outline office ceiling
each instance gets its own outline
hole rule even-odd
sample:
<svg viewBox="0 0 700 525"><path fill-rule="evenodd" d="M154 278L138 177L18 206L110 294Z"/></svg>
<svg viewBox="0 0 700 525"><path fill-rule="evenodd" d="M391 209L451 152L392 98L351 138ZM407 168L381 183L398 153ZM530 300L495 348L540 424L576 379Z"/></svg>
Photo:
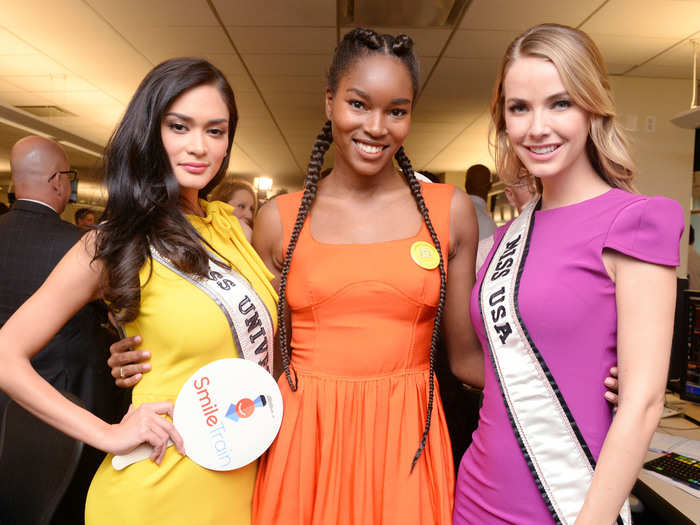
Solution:
<svg viewBox="0 0 700 525"><path fill-rule="evenodd" d="M70 114L35 118L83 140L81 148L97 150L105 144L138 83L155 64L173 56L202 56L212 61L228 76L236 94L241 117L231 161L232 173L272 176L276 186L299 185L315 138L323 122L324 77L337 39L349 29L339 26L335 0L0 0L0 105L18 112L17 106L57 106ZM512 38L535 23L558 22L586 30L600 47L613 75L691 79L692 38L700 38L700 0L471 0L458 14L456 27L378 28L394 34L405 31L415 39L422 66L422 87L406 147L415 167L438 172L464 169L474 162L490 163L486 143L488 100L499 58ZM8 147L25 132L0 121L0 171L8 171ZM96 157L67 146L74 165L94 166ZM451 0L423 0L423 4L444 3ZM402 0L391 0L391 5L398 6Z"/></svg>

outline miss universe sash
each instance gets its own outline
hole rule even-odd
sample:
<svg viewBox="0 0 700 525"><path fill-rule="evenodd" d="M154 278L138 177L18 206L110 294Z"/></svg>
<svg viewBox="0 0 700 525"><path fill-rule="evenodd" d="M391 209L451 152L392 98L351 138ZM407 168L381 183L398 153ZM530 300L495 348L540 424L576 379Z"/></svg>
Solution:
<svg viewBox="0 0 700 525"><path fill-rule="evenodd" d="M590 486L595 466L595 461L545 361L533 342L522 320L518 305L518 294L520 279L528 252L531 232L539 199L535 199L527 205L520 215L511 223L500 242L486 271L479 293L480 308L489 347L489 353L514 433L536 484L555 522L564 525L573 524L581 509ZM631 525L630 505L626 501L616 523L623 525Z"/></svg>
<svg viewBox="0 0 700 525"><path fill-rule="evenodd" d="M272 373L273 367L273 344L274 330L271 316L264 303L247 281L234 271L218 265L213 261L209 260L209 270L206 278L186 274L175 267L172 263L151 247L151 255L153 259L199 288L214 301L226 317L237 350L242 358L252 361Z"/></svg>

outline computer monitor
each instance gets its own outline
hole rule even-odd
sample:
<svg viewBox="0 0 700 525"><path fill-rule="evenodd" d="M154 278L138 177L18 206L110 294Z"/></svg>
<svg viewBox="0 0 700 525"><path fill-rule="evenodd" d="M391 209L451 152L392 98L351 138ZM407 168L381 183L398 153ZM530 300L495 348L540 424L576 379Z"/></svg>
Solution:
<svg viewBox="0 0 700 525"><path fill-rule="evenodd" d="M700 403L700 290L685 290L683 293L687 323L687 335L686 344L681 348L685 351L680 355L680 396L682 399Z"/></svg>
<svg viewBox="0 0 700 525"><path fill-rule="evenodd" d="M680 389L682 371L685 367L688 341L688 319L686 299L683 292L688 288L688 279L677 278L677 287L674 326L671 355L670 360L667 384L667 388L673 392L680 394Z"/></svg>

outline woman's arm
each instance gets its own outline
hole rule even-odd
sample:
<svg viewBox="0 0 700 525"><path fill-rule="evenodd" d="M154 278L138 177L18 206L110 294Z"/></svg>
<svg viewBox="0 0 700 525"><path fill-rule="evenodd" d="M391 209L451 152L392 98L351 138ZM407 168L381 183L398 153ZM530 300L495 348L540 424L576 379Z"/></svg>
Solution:
<svg viewBox="0 0 700 525"><path fill-rule="evenodd" d="M618 328L619 407L606 438L595 471L592 484L577 520L576 525L614 523L622 505L633 487L644 459L651 438L657 426L662 412L672 336L676 293L675 272L673 268L648 263L614 252L605 251L604 259L616 285Z"/></svg>
<svg viewBox="0 0 700 525"><path fill-rule="evenodd" d="M274 276L272 283L276 290L279 291L279 280L284 260L283 247L283 232L280 214L276 203L273 199L262 206L256 218L254 225L252 245L268 269ZM282 373L281 354L278 337L275 338L273 361L274 365L273 376L276 380ZM291 334L289 310L287 309L287 315L284 320L279 318L278 323L286 323L287 329L287 334Z"/></svg>
<svg viewBox="0 0 700 525"><path fill-rule="evenodd" d="M471 293L475 280L475 262L478 239L478 226L475 212L471 200L461 189L455 188L450 207L450 236L449 259L447 278L447 293L442 325L443 334L446 344L451 371L462 382L477 387L483 387L484 379L484 355L470 319L469 304Z"/></svg>
<svg viewBox="0 0 700 525"><path fill-rule="evenodd" d="M182 440L172 424L157 414L172 414L172 403L154 403L130 411L119 425L110 425L66 399L31 367L30 358L40 350L81 307L100 296L101 264L92 261L93 246L95 234L86 235L65 255L38 291L23 304L0 330L0 388L37 417L65 433L103 451L118 453L126 453L145 441L154 447L153 460L161 461L169 437L182 452Z"/></svg>

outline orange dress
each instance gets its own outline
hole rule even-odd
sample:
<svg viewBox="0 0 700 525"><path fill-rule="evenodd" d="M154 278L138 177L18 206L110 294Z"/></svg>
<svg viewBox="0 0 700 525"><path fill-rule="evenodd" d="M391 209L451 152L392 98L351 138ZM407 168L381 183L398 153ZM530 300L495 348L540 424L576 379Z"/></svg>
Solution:
<svg viewBox="0 0 700 525"><path fill-rule="evenodd" d="M410 256L411 246L418 241L432 242L424 223L417 235L406 239L370 244L324 244L311 237L308 218L295 248L288 278L287 294L292 324L292 366L298 376L298 391L292 392L283 373L279 380L285 407L279 436L260 462L253 503L253 525L332 525L451 524L454 483L454 474L449 436L436 382L432 422L425 449L412 474L409 469L423 432L429 393L429 352L433 323L439 299L439 269L427 270L417 265ZM447 263L449 235L449 212L453 186L440 184L423 184L423 193ZM276 198L282 221L285 252L301 198L301 192Z"/></svg>

